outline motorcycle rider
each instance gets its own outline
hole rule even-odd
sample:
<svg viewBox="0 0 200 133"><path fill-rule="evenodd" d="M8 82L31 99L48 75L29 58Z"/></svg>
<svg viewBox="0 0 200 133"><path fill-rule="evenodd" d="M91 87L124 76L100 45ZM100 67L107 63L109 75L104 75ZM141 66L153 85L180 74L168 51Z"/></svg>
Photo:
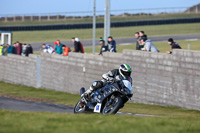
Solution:
<svg viewBox="0 0 200 133"><path fill-rule="evenodd" d="M90 87L86 92L81 95L81 97L88 96L94 91L105 86L108 83L114 81L118 81L123 79L127 79L126 78L131 76L131 72L132 72L130 65L126 64L121 64L119 68L120 69L114 69L109 71L109 72L102 75L102 80L100 81L94 81ZM132 79L128 79L131 80L130 82L132 83Z"/></svg>

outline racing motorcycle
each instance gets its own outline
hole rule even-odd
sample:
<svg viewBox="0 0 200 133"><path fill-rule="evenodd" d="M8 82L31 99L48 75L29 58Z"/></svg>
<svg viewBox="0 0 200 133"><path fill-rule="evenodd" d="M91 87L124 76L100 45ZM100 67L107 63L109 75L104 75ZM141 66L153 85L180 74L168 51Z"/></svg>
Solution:
<svg viewBox="0 0 200 133"><path fill-rule="evenodd" d="M83 96L74 107L74 113L88 113L93 112L105 114L115 114L117 113L119 109L123 108L124 104L131 98L133 94L132 91L132 81L131 77L127 77L126 79L116 81L116 80L107 83L107 85L93 92L88 96ZM80 91L80 95L81 95L85 92L85 88L81 88Z"/></svg>

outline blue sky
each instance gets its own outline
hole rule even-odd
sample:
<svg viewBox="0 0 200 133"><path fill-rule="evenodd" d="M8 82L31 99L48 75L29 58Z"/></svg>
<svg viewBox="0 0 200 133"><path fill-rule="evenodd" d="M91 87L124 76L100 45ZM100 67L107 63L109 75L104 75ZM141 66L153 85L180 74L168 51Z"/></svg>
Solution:
<svg viewBox="0 0 200 133"><path fill-rule="evenodd" d="M0 10L0 14L20 14L39 13L46 13L67 12L88 11L92 11L93 7L93 0L0 0L0 6L1 4ZM153 8L174 7L189 7L197 4L200 3L200 0L111 0L111 10L130 9L142 9ZM104 4L105 0L96 0L97 10L104 10Z"/></svg>

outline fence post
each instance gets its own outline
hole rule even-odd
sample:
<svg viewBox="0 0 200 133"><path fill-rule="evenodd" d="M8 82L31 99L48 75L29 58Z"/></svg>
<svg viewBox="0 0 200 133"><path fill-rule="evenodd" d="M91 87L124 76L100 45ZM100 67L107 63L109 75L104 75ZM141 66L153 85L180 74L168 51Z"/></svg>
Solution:
<svg viewBox="0 0 200 133"><path fill-rule="evenodd" d="M16 20L16 16L14 14L13 19L14 23Z"/></svg>
<svg viewBox="0 0 200 133"><path fill-rule="evenodd" d="M59 20L59 15L57 13L57 20Z"/></svg>
<svg viewBox="0 0 200 133"><path fill-rule="evenodd" d="M50 14L48 14L47 19L49 22L50 20Z"/></svg>
<svg viewBox="0 0 200 133"><path fill-rule="evenodd" d="M8 20L6 15L5 18L5 22L9 21Z"/></svg>
<svg viewBox="0 0 200 133"><path fill-rule="evenodd" d="M188 44L188 50L190 50L190 44Z"/></svg>
<svg viewBox="0 0 200 133"><path fill-rule="evenodd" d="M22 21L24 21L24 14L22 17Z"/></svg>
<svg viewBox="0 0 200 133"><path fill-rule="evenodd" d="M196 6L196 13L198 13L198 6Z"/></svg>
<svg viewBox="0 0 200 133"><path fill-rule="evenodd" d="M41 15L39 13L39 15L38 18L39 16L38 20L41 21Z"/></svg>
<svg viewBox="0 0 200 133"><path fill-rule="evenodd" d="M65 13L65 21L67 18L67 13Z"/></svg>
<svg viewBox="0 0 200 133"><path fill-rule="evenodd" d="M39 56L37 56L36 69L36 78L37 86L35 87L40 88L41 86L41 57Z"/></svg>
<svg viewBox="0 0 200 133"><path fill-rule="evenodd" d="M29 16L31 17L31 21L33 21L33 15Z"/></svg>

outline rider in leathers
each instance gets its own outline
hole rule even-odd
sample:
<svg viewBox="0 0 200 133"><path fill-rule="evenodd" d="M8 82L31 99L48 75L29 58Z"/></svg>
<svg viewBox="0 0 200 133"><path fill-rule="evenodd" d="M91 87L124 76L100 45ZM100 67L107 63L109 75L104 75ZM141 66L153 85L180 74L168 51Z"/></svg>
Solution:
<svg viewBox="0 0 200 133"><path fill-rule="evenodd" d="M121 65L120 65L119 69L114 69L110 71L109 72L102 75L102 80L100 81L94 81L90 87L86 92L81 95L81 97L90 95L92 92L96 90L105 86L108 82L125 79L128 77L130 78L131 75L131 67L127 64L123 64ZM128 79L130 80L132 79ZM129 81L131 82L133 81Z"/></svg>

